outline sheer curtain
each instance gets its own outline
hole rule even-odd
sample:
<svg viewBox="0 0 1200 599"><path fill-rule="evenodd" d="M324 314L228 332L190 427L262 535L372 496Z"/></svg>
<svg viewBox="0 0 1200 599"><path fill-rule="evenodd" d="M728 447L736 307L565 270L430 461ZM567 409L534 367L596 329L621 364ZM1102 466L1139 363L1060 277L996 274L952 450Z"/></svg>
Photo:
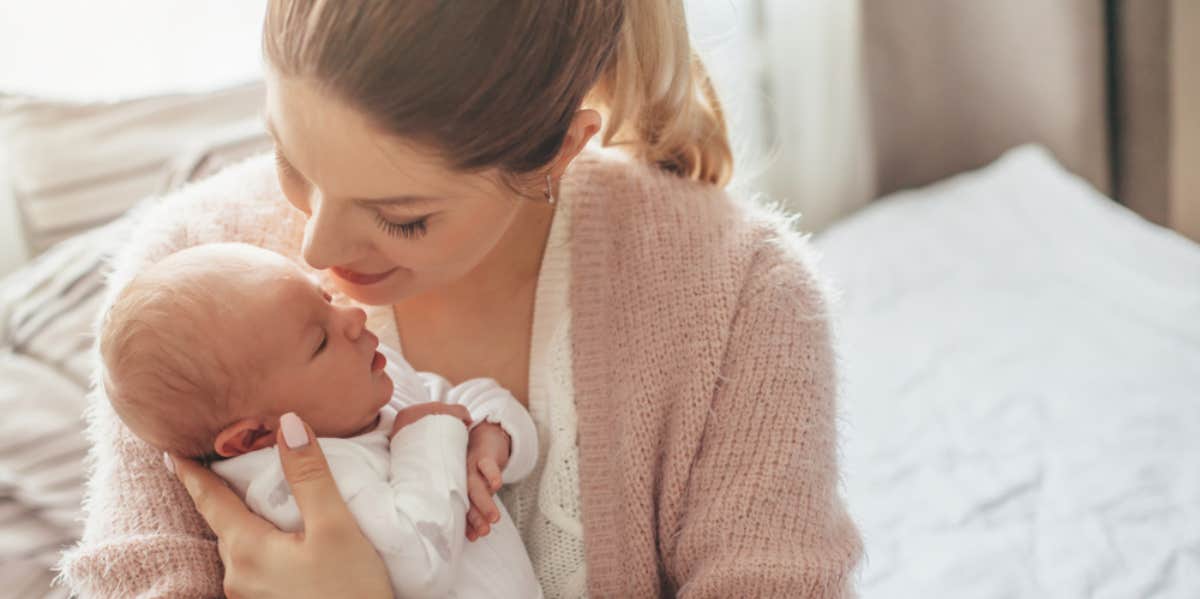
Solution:
<svg viewBox="0 0 1200 599"><path fill-rule="evenodd" d="M685 0L695 46L704 58L727 109L736 162L735 189L766 193L768 198L801 215L799 228L814 232L865 204L873 195L873 172L863 77L860 65L860 23L859 2L845 0Z"/></svg>
<svg viewBox="0 0 1200 599"><path fill-rule="evenodd" d="M112 100L175 92L206 91L260 77L259 40L266 0L125 0L102 2L91 0L0 0L0 94L18 94L71 101Z"/></svg>

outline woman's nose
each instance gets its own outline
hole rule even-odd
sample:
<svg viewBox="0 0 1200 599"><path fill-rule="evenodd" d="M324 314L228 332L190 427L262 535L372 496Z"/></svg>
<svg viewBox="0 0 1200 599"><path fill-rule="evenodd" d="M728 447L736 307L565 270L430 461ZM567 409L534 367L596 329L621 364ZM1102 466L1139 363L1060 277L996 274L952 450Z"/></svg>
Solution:
<svg viewBox="0 0 1200 599"><path fill-rule="evenodd" d="M348 236L341 225L336 210L323 199L313 198L310 207L310 213L305 226L301 252L304 259L313 268L323 270L339 264L346 264L352 262L346 248L344 241Z"/></svg>

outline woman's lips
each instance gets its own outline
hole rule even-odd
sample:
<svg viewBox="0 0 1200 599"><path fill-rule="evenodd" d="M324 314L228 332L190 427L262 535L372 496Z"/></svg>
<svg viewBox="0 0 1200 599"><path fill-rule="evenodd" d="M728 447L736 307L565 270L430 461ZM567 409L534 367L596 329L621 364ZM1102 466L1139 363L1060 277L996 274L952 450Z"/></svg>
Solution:
<svg viewBox="0 0 1200 599"><path fill-rule="evenodd" d="M361 286L368 286L379 282L385 279L398 270L398 268L394 268L384 272L373 274L366 274L344 269L337 267L332 267L330 270L335 276L353 284Z"/></svg>

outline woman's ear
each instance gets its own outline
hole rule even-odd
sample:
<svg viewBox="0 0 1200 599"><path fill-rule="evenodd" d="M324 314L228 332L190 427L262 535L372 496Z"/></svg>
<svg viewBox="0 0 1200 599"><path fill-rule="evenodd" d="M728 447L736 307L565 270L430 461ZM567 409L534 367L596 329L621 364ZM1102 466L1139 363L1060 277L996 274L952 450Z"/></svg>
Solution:
<svg viewBox="0 0 1200 599"><path fill-rule="evenodd" d="M549 173L552 178L556 180L562 177L569 165L584 148L594 135L600 131L602 120L600 113L593 109L584 109L576 112L569 127L559 152Z"/></svg>
<svg viewBox="0 0 1200 599"><path fill-rule="evenodd" d="M217 454L226 458L238 456L256 450L272 446L275 442L275 431L262 420L247 417L228 426L218 434L214 443L214 449Z"/></svg>

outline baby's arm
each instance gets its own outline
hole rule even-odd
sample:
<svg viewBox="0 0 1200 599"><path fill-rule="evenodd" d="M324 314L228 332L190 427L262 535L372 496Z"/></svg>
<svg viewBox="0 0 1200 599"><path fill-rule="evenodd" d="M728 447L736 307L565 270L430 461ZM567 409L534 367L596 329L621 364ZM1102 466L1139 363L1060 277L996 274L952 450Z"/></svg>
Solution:
<svg viewBox="0 0 1200 599"><path fill-rule="evenodd" d="M389 360L385 370L393 380L394 390L391 404L397 411L431 401L466 406L473 421L471 429L486 421L498 424L509 437L509 460L501 475L503 483L512 483L523 479L531 473L538 459L538 442L536 428L528 412L512 394L491 379L473 379L453 387L447 379L433 373L415 371L402 357L388 347L381 345L378 350Z"/></svg>
<svg viewBox="0 0 1200 599"><path fill-rule="evenodd" d="M455 416L432 413L398 430L390 443L390 480L365 489L347 502L364 531L385 560L397 597L444 597L449 593L456 578L464 543L467 503L465 463L466 457L467 433L463 422Z"/></svg>
<svg viewBox="0 0 1200 599"><path fill-rule="evenodd" d="M450 386L447 380L433 373L420 373L433 400L466 406L473 421L471 429L484 422L497 423L507 434L511 442L509 460L502 473L502 483L507 484L522 480L531 473L538 459L538 441L536 427L525 407L507 390L492 379L482 378L472 379L455 386Z"/></svg>

